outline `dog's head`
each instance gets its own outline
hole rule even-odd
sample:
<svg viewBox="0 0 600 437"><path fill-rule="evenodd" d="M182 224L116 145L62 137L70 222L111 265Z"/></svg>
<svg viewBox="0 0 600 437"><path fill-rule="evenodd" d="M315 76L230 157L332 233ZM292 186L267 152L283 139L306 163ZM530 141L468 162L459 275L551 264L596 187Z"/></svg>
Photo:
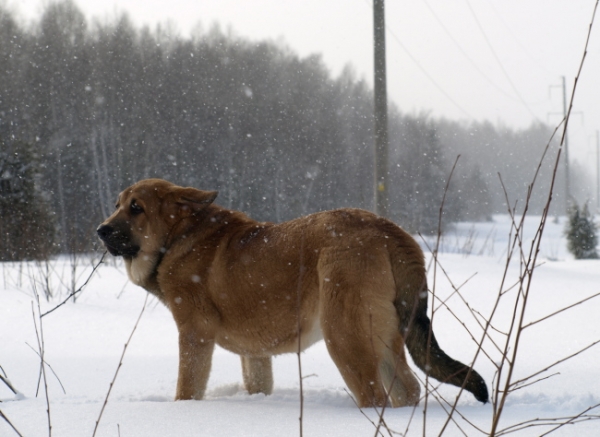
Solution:
<svg viewBox="0 0 600 437"><path fill-rule="evenodd" d="M142 254L152 257L164 251L171 229L182 220L195 215L213 202L217 195L215 191L204 191L193 188L184 188L160 179L147 179L134 184L119 194L116 205L116 211L99 226L97 230L98 235L110 253L115 256L122 256L127 259L132 259Z"/></svg>

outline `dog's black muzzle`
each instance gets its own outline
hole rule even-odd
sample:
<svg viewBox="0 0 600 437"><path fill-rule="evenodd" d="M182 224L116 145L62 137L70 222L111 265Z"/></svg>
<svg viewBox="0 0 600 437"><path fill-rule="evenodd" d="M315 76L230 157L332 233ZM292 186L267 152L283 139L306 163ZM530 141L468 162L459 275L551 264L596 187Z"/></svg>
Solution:
<svg viewBox="0 0 600 437"><path fill-rule="evenodd" d="M130 232L118 228L113 226L104 224L99 226L97 229L97 233L99 237L103 242L108 251L114 256L135 257L141 248L139 246L131 241Z"/></svg>

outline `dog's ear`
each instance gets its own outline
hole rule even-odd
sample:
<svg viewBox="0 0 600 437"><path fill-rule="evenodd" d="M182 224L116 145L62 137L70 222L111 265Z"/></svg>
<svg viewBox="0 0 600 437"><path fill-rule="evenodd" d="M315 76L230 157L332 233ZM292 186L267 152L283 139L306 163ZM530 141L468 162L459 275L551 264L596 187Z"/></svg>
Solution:
<svg viewBox="0 0 600 437"><path fill-rule="evenodd" d="M204 209L214 201L218 195L218 191L205 191L193 188L177 188L175 195L175 203L178 205L181 212L194 214Z"/></svg>

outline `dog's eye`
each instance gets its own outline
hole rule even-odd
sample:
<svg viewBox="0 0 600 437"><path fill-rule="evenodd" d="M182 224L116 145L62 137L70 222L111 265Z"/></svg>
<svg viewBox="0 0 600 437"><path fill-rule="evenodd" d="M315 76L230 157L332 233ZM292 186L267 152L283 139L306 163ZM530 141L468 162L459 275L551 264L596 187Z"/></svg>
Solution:
<svg viewBox="0 0 600 437"><path fill-rule="evenodd" d="M133 200L130 206L130 210L133 215L137 215L143 212L143 208L134 201Z"/></svg>

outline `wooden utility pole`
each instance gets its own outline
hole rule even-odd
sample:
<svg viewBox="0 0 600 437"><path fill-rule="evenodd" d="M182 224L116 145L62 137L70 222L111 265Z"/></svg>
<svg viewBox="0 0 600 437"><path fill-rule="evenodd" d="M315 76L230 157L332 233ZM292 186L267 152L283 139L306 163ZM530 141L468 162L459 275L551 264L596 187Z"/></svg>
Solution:
<svg viewBox="0 0 600 437"><path fill-rule="evenodd" d="M597 206L599 212L600 210L600 131L596 130L596 137L597 159Z"/></svg>
<svg viewBox="0 0 600 437"><path fill-rule="evenodd" d="M568 124L565 128L564 142L565 164L565 204L566 212L567 216L568 216L572 203L570 187L569 157L568 134ZM565 77L566 76L562 76L563 103L563 114L566 124L567 110L566 83Z"/></svg>
<svg viewBox="0 0 600 437"><path fill-rule="evenodd" d="M385 19L384 0L374 0L373 6L374 12L374 107L375 129L375 212L383 217L387 217L389 213L388 178L388 151L389 147L388 136L388 122L386 72L385 26Z"/></svg>

